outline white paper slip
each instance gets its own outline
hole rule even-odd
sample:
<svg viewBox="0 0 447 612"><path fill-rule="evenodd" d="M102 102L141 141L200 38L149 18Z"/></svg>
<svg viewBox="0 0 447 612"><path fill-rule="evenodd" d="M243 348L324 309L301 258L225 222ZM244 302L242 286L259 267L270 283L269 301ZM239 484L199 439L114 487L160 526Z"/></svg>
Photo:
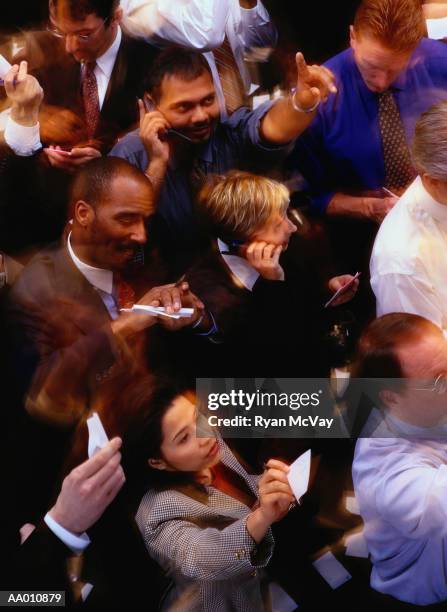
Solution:
<svg viewBox="0 0 447 612"><path fill-rule="evenodd" d="M309 483L311 460L311 450L309 449L291 464L287 477L291 488L297 501L299 502L301 497L307 492Z"/></svg>
<svg viewBox="0 0 447 612"><path fill-rule="evenodd" d="M345 536L346 555L348 556L360 558L368 558L369 554L367 543L362 529L362 531L355 533L350 534Z"/></svg>
<svg viewBox="0 0 447 612"><path fill-rule="evenodd" d="M272 612L293 612L299 607L296 603L282 588L279 584L275 582L271 582L269 585L270 596L271 600L271 608Z"/></svg>
<svg viewBox="0 0 447 612"><path fill-rule="evenodd" d="M0 79L4 79L11 68L12 67L10 63L0 54Z"/></svg>
<svg viewBox="0 0 447 612"><path fill-rule="evenodd" d="M105 446L109 441L109 440L105 431L102 423L98 414L95 411L87 420L87 425L89 434L88 445L88 455L90 459L93 455Z"/></svg>
<svg viewBox="0 0 447 612"><path fill-rule="evenodd" d="M331 552L327 552L320 558L313 562L313 566L329 585L332 589L336 589L346 582L350 580L352 577L346 569L335 557Z"/></svg>
<svg viewBox="0 0 447 612"><path fill-rule="evenodd" d="M360 515L360 511L359 507L358 502L355 496L347 496L346 498L345 505L347 510L352 514Z"/></svg>
<svg viewBox="0 0 447 612"><path fill-rule="evenodd" d="M439 40L447 37L447 17L443 17L445 18L429 19L426 20L427 26L428 36L429 38Z"/></svg>
<svg viewBox="0 0 447 612"><path fill-rule="evenodd" d="M186 318L190 318L194 313L194 309L190 308L182 308L178 311L174 313L167 313L164 307L156 307L147 305L139 304L135 304L129 309L121 309L121 311L126 312L138 312L138 311L174 319Z"/></svg>

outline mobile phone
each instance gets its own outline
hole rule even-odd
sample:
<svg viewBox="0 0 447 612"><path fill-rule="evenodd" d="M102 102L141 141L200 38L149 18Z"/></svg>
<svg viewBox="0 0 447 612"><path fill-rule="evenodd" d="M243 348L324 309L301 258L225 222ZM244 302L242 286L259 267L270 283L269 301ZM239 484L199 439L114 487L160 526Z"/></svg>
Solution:
<svg viewBox="0 0 447 612"><path fill-rule="evenodd" d="M221 254L224 255L224 254L231 255L240 255L239 251L240 247L244 245L244 241L240 240L230 240L232 241L227 241L224 243L228 246L228 250L222 251Z"/></svg>

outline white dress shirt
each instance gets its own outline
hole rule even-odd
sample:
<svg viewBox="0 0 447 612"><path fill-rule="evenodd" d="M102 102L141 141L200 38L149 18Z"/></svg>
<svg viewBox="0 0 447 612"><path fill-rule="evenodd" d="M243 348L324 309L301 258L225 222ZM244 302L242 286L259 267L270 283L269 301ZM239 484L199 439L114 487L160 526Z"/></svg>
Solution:
<svg viewBox="0 0 447 612"><path fill-rule="evenodd" d="M34 126L28 127L19 125L9 116L7 119L4 134L5 141L15 154L21 156L29 156L39 150L42 146L40 139L40 124L38 123ZM102 108L118 53L122 38L122 33L119 27L113 43L103 55L96 60L96 65L94 71L96 77L100 109Z"/></svg>
<svg viewBox="0 0 447 612"><path fill-rule="evenodd" d="M430 437L430 430L408 425L388 415L384 418L374 409L366 426L372 431L372 437L362 437L357 441L353 465L353 478L355 493L365 525L364 533L373 565L371 576L371 586L378 591L416 605L427 605L447 599L447 444L439 435ZM408 434L411 438L394 436ZM371 422L375 422L376 426L371 427Z"/></svg>
<svg viewBox="0 0 447 612"><path fill-rule="evenodd" d="M74 534L63 527L57 522L47 513L44 518L44 521L50 530L68 547L72 550L74 554L78 554L84 551L91 542L90 538L86 532L79 535Z"/></svg>
<svg viewBox="0 0 447 612"><path fill-rule="evenodd" d="M109 270L94 267L81 261L74 252L71 243L71 234L68 236L67 245L68 252L73 262L76 267L86 279L97 291L104 303L109 313L110 317L114 320L119 317L119 311L115 300L112 294L113 290L113 272Z"/></svg>
<svg viewBox="0 0 447 612"><path fill-rule="evenodd" d="M377 316L392 312L403 312L417 314L430 320L440 327L447 335L447 205L443 205L433 199L424 188L421 180L418 176L384 220L377 235L370 262L371 284L377 300Z"/></svg>
<svg viewBox="0 0 447 612"><path fill-rule="evenodd" d="M122 36L121 28L119 26L117 32L114 42L112 44L104 54L96 60L96 65L94 71L96 77L98 90L99 104L101 110L103 105L110 80L115 64L119 49L121 44Z"/></svg>
<svg viewBox="0 0 447 612"><path fill-rule="evenodd" d="M196 49L203 52L210 66L216 88L222 115L226 115L224 97L212 49L221 46L226 34L243 80L247 94L251 94L259 87L253 83L244 61L245 51L254 47L272 48L276 45L277 33L268 13L260 0L253 9L242 9L238 0L121 0L121 6L124 12L123 27L130 35L143 37L153 44L160 46L167 43L172 43Z"/></svg>
<svg viewBox="0 0 447 612"><path fill-rule="evenodd" d="M252 291L253 287L260 275L244 258L237 255L231 255L224 253L230 249L222 240L218 239L218 244L219 250L226 264L237 279L250 291Z"/></svg>

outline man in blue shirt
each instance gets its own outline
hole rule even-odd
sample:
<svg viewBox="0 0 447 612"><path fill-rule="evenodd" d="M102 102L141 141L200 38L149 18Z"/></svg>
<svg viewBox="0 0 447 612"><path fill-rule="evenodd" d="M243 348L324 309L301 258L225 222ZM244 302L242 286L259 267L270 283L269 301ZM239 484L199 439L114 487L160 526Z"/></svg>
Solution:
<svg viewBox="0 0 447 612"><path fill-rule="evenodd" d="M335 75L338 93L318 109L317 116L308 130L299 139L289 161L290 166L302 173L308 182L314 209L327 215L366 219L379 223L397 200L384 187L399 196L413 179L408 151L417 118L433 104L447 98L447 45L423 38L425 27L420 2L416 0L364 0L358 10L351 31L351 48L330 59L326 65Z"/></svg>
<svg viewBox="0 0 447 612"><path fill-rule="evenodd" d="M174 254L185 270L198 246L198 224L194 214L194 197L206 176L212 173L224 173L232 169L250 170L254 172L264 173L283 160L293 141L310 123L319 104L335 92L330 71L318 66L307 67L301 54L297 55L298 82L295 94L273 103L266 103L253 112L243 106L222 122L219 118L219 107L209 66L201 54L195 51L172 48L161 52L151 71L146 88L146 110L140 100L140 129L130 133L116 144L110 154L123 158L144 171L151 180L158 198L157 210L163 229L161 242L165 249L164 257Z"/></svg>

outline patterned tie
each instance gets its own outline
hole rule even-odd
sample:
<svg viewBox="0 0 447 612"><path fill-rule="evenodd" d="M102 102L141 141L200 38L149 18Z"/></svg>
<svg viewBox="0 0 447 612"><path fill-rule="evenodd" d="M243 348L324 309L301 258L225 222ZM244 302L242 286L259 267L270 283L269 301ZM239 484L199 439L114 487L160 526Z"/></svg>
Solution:
<svg viewBox="0 0 447 612"><path fill-rule="evenodd" d="M97 62L89 62L82 65L82 69L81 84L83 101L88 134L89 139L93 138L98 125L100 114L100 110L98 90L96 77L94 71Z"/></svg>
<svg viewBox="0 0 447 612"><path fill-rule="evenodd" d="M128 308L132 308L135 302L135 293L133 289L130 284L125 281L120 273L114 272L113 289L113 296L115 300L119 309Z"/></svg>
<svg viewBox="0 0 447 612"><path fill-rule="evenodd" d="M400 114L392 92L389 90L379 95L378 99L379 111L379 122L383 148L385 171L385 187L391 190L398 190L407 187L410 182L415 178L416 174L412 165L410 155L405 137L404 129Z"/></svg>
<svg viewBox="0 0 447 612"><path fill-rule="evenodd" d="M244 85L232 50L226 35L222 46L213 50L213 53L221 83L228 115L232 113L238 108L246 104L246 98Z"/></svg>

